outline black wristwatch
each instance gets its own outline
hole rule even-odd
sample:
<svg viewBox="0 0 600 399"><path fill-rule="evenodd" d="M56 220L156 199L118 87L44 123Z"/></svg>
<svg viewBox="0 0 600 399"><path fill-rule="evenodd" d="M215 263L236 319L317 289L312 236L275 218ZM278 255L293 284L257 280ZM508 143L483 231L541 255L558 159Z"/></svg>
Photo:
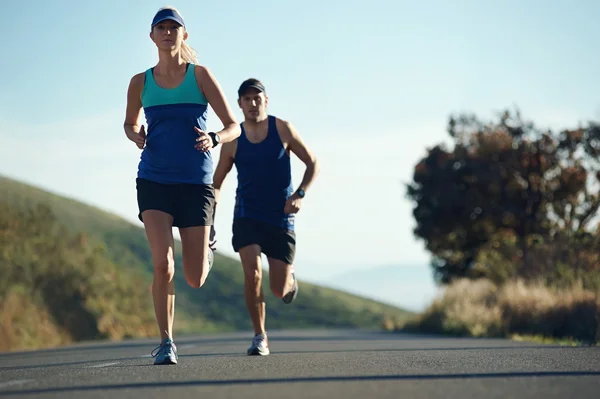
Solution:
<svg viewBox="0 0 600 399"><path fill-rule="evenodd" d="M303 189L299 189L297 192L299 197L302 198L306 197L305 196L305 191Z"/></svg>
<svg viewBox="0 0 600 399"><path fill-rule="evenodd" d="M208 134L211 138L212 140L213 148L217 146L220 142L220 137L217 133L213 132L209 132Z"/></svg>

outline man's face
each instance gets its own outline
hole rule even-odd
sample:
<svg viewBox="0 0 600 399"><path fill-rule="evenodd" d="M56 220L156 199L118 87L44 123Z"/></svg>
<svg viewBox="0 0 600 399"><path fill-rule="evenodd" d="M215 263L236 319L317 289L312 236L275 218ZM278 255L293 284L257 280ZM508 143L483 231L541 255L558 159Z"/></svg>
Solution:
<svg viewBox="0 0 600 399"><path fill-rule="evenodd" d="M261 120L266 118L266 110L268 102L268 98L265 93L253 88L249 88L251 89L246 90L238 100L238 103L243 113L246 120L250 120L254 121Z"/></svg>

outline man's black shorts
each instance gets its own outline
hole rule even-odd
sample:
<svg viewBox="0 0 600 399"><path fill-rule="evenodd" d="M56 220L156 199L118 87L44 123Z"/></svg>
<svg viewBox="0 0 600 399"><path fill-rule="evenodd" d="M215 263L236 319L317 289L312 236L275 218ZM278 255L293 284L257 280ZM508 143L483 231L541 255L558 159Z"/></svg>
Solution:
<svg viewBox="0 0 600 399"><path fill-rule="evenodd" d="M256 244L260 246L262 252L268 257L280 260L288 264L292 265L295 257L296 243L296 237L295 232L254 219L246 218L235 218L233 222L232 234L232 244L235 252L239 252L239 249L249 245Z"/></svg>
<svg viewBox="0 0 600 399"><path fill-rule="evenodd" d="M212 185L191 184L163 184L144 179L138 178L136 180L137 197L139 212L138 217L143 223L142 213L146 210L158 210L169 214L174 217L173 226L183 228L197 226L209 226L213 225L215 197L214 189Z"/></svg>

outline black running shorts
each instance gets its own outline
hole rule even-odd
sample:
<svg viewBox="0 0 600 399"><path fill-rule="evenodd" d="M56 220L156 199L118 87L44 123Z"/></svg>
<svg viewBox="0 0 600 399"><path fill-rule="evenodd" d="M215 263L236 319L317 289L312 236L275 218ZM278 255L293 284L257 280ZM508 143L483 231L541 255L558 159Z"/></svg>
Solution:
<svg viewBox="0 0 600 399"><path fill-rule="evenodd" d="M174 217L173 226L183 228L197 226L212 226L214 217L215 193L212 185L190 184L163 184L144 179L138 178L136 180L137 198L139 211L138 218L143 222L142 213L147 210L158 210L169 214Z"/></svg>
<svg viewBox="0 0 600 399"><path fill-rule="evenodd" d="M233 222L232 233L232 243L234 251L239 253L239 249L249 245L258 244L261 248L261 252L268 257L280 260L290 265L294 263L296 244L296 239L295 232L254 219L246 218L235 218Z"/></svg>

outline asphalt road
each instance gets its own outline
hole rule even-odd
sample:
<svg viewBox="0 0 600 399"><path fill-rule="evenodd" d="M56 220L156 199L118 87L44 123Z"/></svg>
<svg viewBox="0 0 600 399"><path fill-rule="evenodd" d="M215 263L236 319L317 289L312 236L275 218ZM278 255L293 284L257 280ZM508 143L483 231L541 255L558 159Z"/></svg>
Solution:
<svg viewBox="0 0 600 399"><path fill-rule="evenodd" d="M121 342L86 343L52 350L0 354L0 397L73 398L256 398L368 398L503 398L585 398L600 397L600 347L568 347L491 339L463 339L358 331L286 331L270 333L271 355L266 357L247 357L244 352L250 343L250 335L237 333L176 339L179 351L179 364L174 366L153 366L150 353L156 345L155 341L141 340Z"/></svg>

